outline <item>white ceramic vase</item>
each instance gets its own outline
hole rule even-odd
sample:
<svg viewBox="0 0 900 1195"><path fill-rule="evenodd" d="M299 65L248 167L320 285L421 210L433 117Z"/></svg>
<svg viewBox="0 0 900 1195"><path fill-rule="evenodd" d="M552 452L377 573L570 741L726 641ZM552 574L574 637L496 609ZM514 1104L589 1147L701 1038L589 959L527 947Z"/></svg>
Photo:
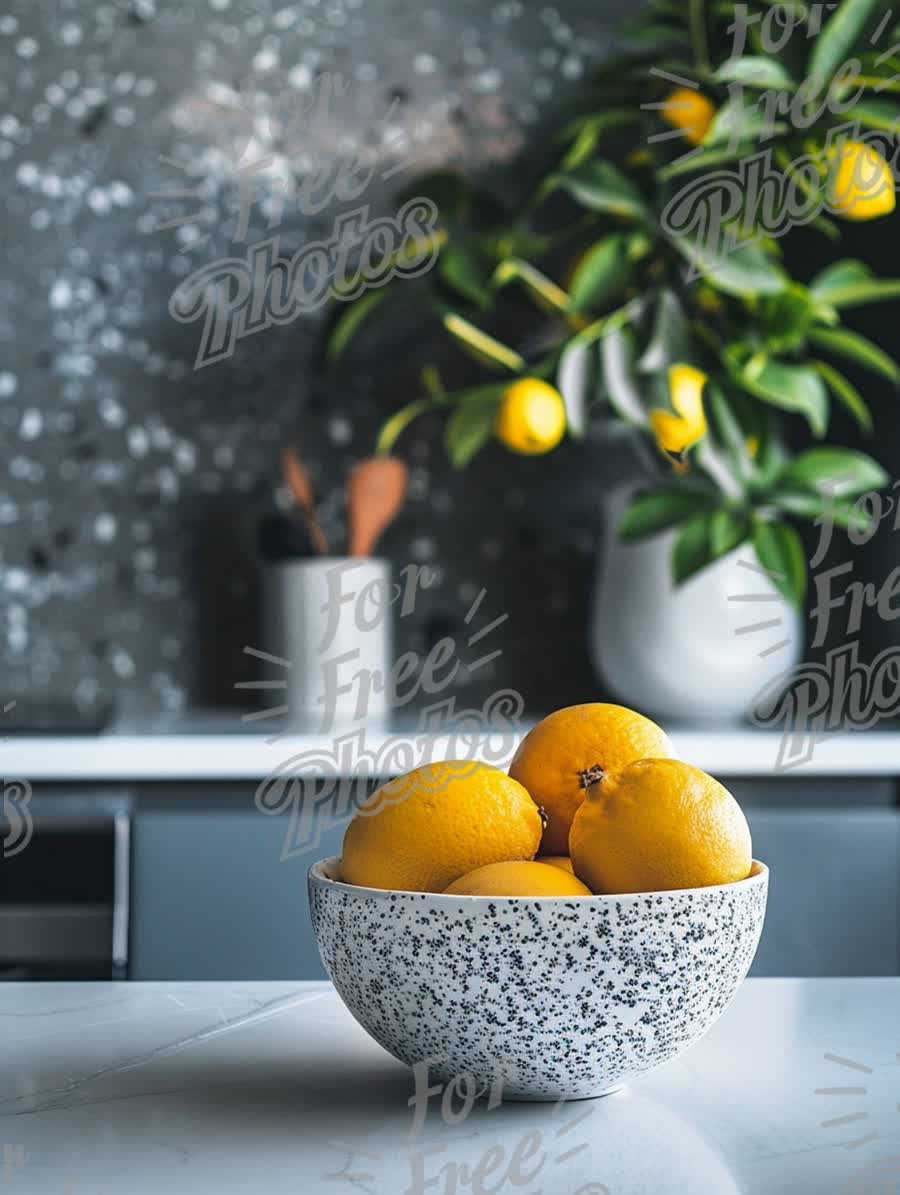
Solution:
<svg viewBox="0 0 900 1195"><path fill-rule="evenodd" d="M803 625L800 613L790 606L760 569L752 548L747 543L703 570L676 589L671 578L670 563L674 530L634 543L622 543L615 533L630 494L624 489L609 496L605 512L605 534L597 566L590 628L591 652L595 668L619 700L646 713L671 720L734 721L747 715L761 689L799 661L803 648Z"/></svg>
<svg viewBox="0 0 900 1195"><path fill-rule="evenodd" d="M333 726L386 719L391 705L391 670L393 663L391 603L394 597L390 562L374 558L321 557L307 560L286 561L270 565L264 575L264 641L269 651L286 660L285 698L290 715L296 715L301 722L328 732Z"/></svg>

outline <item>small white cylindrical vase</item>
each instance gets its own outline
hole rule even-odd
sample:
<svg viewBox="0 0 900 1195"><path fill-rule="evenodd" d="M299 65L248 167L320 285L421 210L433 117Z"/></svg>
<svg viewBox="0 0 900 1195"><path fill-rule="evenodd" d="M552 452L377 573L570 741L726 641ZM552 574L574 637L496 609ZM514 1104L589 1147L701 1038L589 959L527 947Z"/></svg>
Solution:
<svg viewBox="0 0 900 1195"><path fill-rule="evenodd" d="M627 490L610 495L605 510L605 540L598 560L590 630L593 665L620 700L644 713L674 720L717 721L737 720L748 714L762 689L799 661L804 641L802 615L781 596L759 565L751 545L744 544L676 587L671 577L671 554L676 532L669 531L635 543L622 543L616 531L627 504Z"/></svg>
<svg viewBox="0 0 900 1195"><path fill-rule="evenodd" d="M265 569L263 610L265 649L287 661L286 701L291 718L327 731L333 726L383 719L390 709L393 656L392 613L392 577L390 563L384 559L331 557L273 563Z"/></svg>

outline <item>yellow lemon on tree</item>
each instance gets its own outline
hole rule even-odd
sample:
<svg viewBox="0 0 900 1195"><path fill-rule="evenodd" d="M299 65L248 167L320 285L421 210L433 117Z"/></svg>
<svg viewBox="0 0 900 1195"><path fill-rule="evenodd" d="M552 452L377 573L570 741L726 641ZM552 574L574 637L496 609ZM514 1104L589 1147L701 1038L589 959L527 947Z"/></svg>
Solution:
<svg viewBox="0 0 900 1195"><path fill-rule="evenodd" d="M498 411L495 431L499 440L512 451L527 455L537 455L551 451L562 439L566 426L565 408L560 392L539 378L529 377L513 383L504 393Z"/></svg>
<svg viewBox="0 0 900 1195"><path fill-rule="evenodd" d="M675 413L661 409L652 410L649 415L650 424L660 450L678 461L682 460L686 451L706 435L707 423L702 400L702 391L708 376L702 371L688 364L672 364L668 370L668 384L671 403Z"/></svg>
<svg viewBox="0 0 900 1195"><path fill-rule="evenodd" d="M571 859L567 856L554 856L547 855L543 856L538 856L534 861L556 867L574 875L574 871Z"/></svg>
<svg viewBox="0 0 900 1195"><path fill-rule="evenodd" d="M498 769L483 763L463 760L426 764L381 786L363 803L346 829L342 847L341 877L347 883L374 888L440 892L460 876L491 862L534 859L541 837L543 817L525 787Z"/></svg>
<svg viewBox="0 0 900 1195"><path fill-rule="evenodd" d="M689 88L677 88L668 95L661 110L661 115L666 122L682 131L685 138L694 145L702 142L716 113L716 108L708 98L699 92Z"/></svg>
<svg viewBox="0 0 900 1195"><path fill-rule="evenodd" d="M573 875L562 869L538 861L528 862L507 861L480 867L456 880L445 890L446 894L481 896L568 897L592 895L590 889Z"/></svg>
<svg viewBox="0 0 900 1195"><path fill-rule="evenodd" d="M845 141L832 151L827 191L828 206L835 214L852 221L870 220L892 212L895 206L895 182L888 162L875 149L861 142Z"/></svg>
<svg viewBox="0 0 900 1195"><path fill-rule="evenodd" d="M696 767L675 759L648 758L634 761L617 776L606 776L590 788L573 821L570 836L570 851L576 875L598 893L624 893L693 888L734 882L748 877L752 864L751 834L740 806L724 786Z"/></svg>
<svg viewBox="0 0 900 1195"><path fill-rule="evenodd" d="M568 853L569 831L574 816L589 786L607 774L616 775L634 760L654 756L671 756L672 749L667 736L654 722L634 711L616 704L588 703L558 710L541 721L523 739L510 765L510 776L521 783L545 812L547 822L541 845L541 854L560 855Z"/></svg>

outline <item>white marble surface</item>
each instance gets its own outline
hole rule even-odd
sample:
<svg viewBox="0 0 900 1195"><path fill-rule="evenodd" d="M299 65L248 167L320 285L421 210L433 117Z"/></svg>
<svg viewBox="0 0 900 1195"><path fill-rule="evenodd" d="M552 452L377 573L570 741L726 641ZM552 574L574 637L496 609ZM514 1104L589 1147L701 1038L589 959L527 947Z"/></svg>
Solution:
<svg viewBox="0 0 900 1195"><path fill-rule="evenodd" d="M314 758L322 774L341 775L335 742L347 729L286 731L283 726L244 720L238 711L198 711L182 714L120 720L100 735L40 736L13 735L0 739L0 775L38 781L57 781L262 780L286 761L301 755ZM795 767L779 771L778 765L782 736L778 731L763 731L748 725L707 726L666 725L680 755L719 777L780 775L786 778L860 776L900 776L900 730L887 723L872 730L830 735L816 744L812 757ZM365 750L371 757L391 761L389 747L407 739L423 762L457 757L461 747L447 736L416 733L415 720L408 717L386 726L365 725ZM522 734L492 735L491 761L504 767L512 757ZM537 716L522 721L521 734L537 721ZM389 761L382 774L391 773Z"/></svg>
<svg viewBox="0 0 900 1195"><path fill-rule="evenodd" d="M0 1191L23 1195L225 1195L369 1192L373 1195L541 1195L872 1195L900 1190L900 980L750 980L708 1036L683 1057L606 1099L564 1105L480 1104L454 1124L442 1118L438 1093L423 1124L415 1124L412 1074L389 1057L357 1027L328 984L92 984L0 985Z"/></svg>

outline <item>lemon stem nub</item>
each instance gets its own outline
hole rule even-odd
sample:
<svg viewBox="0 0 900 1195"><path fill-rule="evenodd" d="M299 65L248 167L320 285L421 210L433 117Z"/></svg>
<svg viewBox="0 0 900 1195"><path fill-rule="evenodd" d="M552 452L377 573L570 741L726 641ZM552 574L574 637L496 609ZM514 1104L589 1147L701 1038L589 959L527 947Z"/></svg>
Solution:
<svg viewBox="0 0 900 1195"><path fill-rule="evenodd" d="M580 788L586 789L602 780L604 773L603 769L598 765L593 765L579 773Z"/></svg>

